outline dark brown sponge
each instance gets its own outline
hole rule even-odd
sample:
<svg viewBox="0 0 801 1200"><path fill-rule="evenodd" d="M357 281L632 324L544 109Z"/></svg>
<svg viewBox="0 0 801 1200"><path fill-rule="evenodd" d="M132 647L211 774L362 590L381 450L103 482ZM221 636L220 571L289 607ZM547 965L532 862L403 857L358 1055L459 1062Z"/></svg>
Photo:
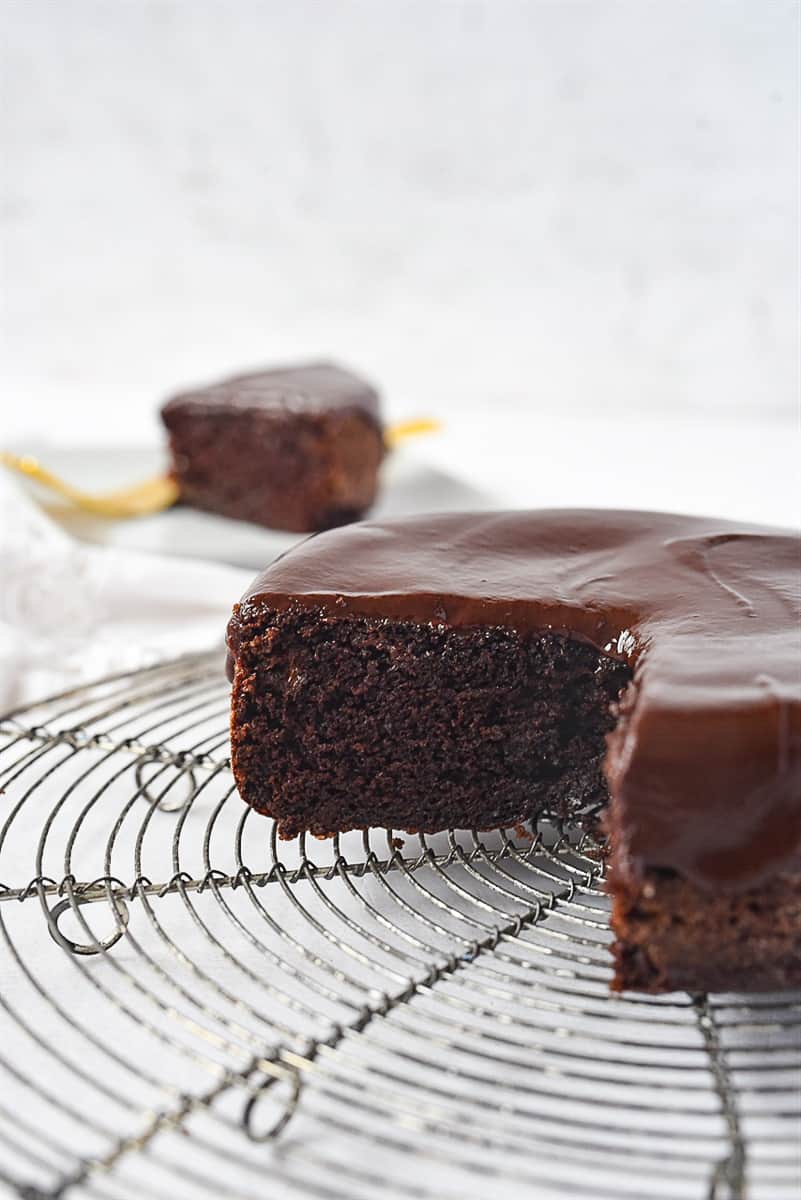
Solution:
<svg viewBox="0 0 801 1200"><path fill-rule="evenodd" d="M321 611L291 610L238 614L231 646L236 662L231 729L233 769L241 795L251 806L276 818L283 838L308 830L323 837L336 831L385 825L408 831L431 832L452 826L483 829L514 824L542 812L570 815L598 811L608 795L601 771L605 734L613 724L611 705L630 678L630 669L584 643L553 635L523 637L503 628L452 631L446 627L356 618L333 619Z"/></svg>
<svg viewBox="0 0 801 1200"><path fill-rule="evenodd" d="M231 729L232 763L239 791L250 806L274 818L284 839L306 831L319 836L375 826L427 833L453 827L494 828L549 814L594 826L609 797L601 765L618 698L631 679L631 668L583 642L552 634L524 636L503 628L466 629L348 616L296 607L280 611L241 608L229 632L235 667ZM712 893L670 871L650 870L639 884L612 873L615 989L645 992L775 990L801 985L801 872L783 874L745 891Z"/></svg>
<svg viewBox="0 0 801 1200"><path fill-rule="evenodd" d="M763 883L735 893L711 893L670 871L651 870L637 887L613 876L610 889L613 895L612 925L618 939L613 948L616 970L613 989L657 993L676 990L697 991L778 991L801 986L801 871L774 876Z"/></svg>
<svg viewBox="0 0 801 1200"><path fill-rule="evenodd" d="M161 411L169 437L173 471L183 502L193 507L275 528L298 532L320 531L358 519L372 504L378 487L378 469L384 455L383 433L378 414L378 397L368 383L329 363L238 377L173 398Z"/></svg>

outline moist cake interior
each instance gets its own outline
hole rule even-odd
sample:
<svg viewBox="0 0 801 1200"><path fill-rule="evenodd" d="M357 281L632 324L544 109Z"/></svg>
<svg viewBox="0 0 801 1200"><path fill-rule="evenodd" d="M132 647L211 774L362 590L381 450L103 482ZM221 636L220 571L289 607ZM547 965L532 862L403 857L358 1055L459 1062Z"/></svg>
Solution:
<svg viewBox="0 0 801 1200"><path fill-rule="evenodd" d="M567 817L598 813L608 798L601 765L616 698L632 677L630 668L583 642L556 635L524 636L505 629L453 630L441 626L347 617L335 620L321 611L261 611L240 623L236 650L241 684L236 690L232 737L238 780L246 800L276 817L283 838L308 830L321 837L341 829L388 825L402 830L432 832L449 827L508 827L545 811Z"/></svg>
<svg viewBox="0 0 801 1200"><path fill-rule="evenodd" d="M347 616L334 618L324 611L291 607L280 611L262 608L240 616L234 643L238 672L232 715L232 749L239 790L248 803L276 819L281 837L290 838L304 831L323 837L342 830L385 826L408 832L436 832L445 828L506 828L547 813L574 821L596 833L609 796L602 769L607 735L616 725L619 698L632 679L632 668L583 641L553 634L525 635L499 628L453 630L442 626ZM801 873L792 870L741 892L712 894L669 869L650 869L638 880L615 870L613 823L610 883L615 966L613 989L638 991L780 989L801 983L798 931L801 926Z"/></svg>

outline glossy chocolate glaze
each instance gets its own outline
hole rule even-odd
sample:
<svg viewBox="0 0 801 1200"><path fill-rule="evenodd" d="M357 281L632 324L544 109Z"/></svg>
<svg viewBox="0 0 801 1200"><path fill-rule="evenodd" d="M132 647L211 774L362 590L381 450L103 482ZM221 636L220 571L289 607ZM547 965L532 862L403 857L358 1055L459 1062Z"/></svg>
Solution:
<svg viewBox="0 0 801 1200"><path fill-rule="evenodd" d="M283 556L256 579L239 606L245 616L255 608L282 609L294 605L328 611L334 619L348 614L444 624L450 627L503 626L527 634L552 631L587 640L600 651L629 661L635 672L609 743L605 766L611 797L609 821L615 848L615 869L633 882L647 866L674 869L708 887L744 888L801 857L801 539L791 532L712 519L620 511L556 511L452 514L360 523L306 540Z"/></svg>
<svg viewBox="0 0 801 1200"><path fill-rule="evenodd" d="M216 411L229 412L233 409L257 410L278 415L291 413L315 415L335 411L360 413L380 425L378 393L368 382L333 363L319 362L301 366L278 368L234 376L211 385L182 392L163 405L162 414L166 420L174 413L201 410L206 413Z"/></svg>

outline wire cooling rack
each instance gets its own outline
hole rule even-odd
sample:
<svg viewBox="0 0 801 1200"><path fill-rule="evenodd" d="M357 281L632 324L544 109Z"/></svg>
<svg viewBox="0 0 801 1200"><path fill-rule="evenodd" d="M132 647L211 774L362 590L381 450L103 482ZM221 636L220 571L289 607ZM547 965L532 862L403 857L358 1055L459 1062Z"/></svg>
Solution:
<svg viewBox="0 0 801 1200"><path fill-rule="evenodd" d="M608 996L608 923L602 862L589 840L551 825L485 834L454 831L432 838L376 832L280 843L271 822L246 810L235 792L227 757L227 689L216 653L117 677L60 696L0 721L0 1190L11 1196L157 1200L287 1197L360 1198L622 1197L780 1200L799 1195L799 996Z"/></svg>

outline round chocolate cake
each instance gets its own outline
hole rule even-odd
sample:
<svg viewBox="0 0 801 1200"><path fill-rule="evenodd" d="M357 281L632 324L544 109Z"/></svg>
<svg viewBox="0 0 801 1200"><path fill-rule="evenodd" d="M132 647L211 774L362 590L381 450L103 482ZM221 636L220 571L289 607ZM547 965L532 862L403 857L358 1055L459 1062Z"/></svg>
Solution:
<svg viewBox="0 0 801 1200"><path fill-rule="evenodd" d="M274 817L284 837L306 830L320 835L373 825L426 832L451 827L491 828L549 814L597 824L599 813L608 837L618 986L656 991L784 987L801 981L801 538L783 530L647 512L560 511L452 514L363 523L306 540L260 575L235 609L228 632L233 681L232 762L239 790L249 805Z"/></svg>

